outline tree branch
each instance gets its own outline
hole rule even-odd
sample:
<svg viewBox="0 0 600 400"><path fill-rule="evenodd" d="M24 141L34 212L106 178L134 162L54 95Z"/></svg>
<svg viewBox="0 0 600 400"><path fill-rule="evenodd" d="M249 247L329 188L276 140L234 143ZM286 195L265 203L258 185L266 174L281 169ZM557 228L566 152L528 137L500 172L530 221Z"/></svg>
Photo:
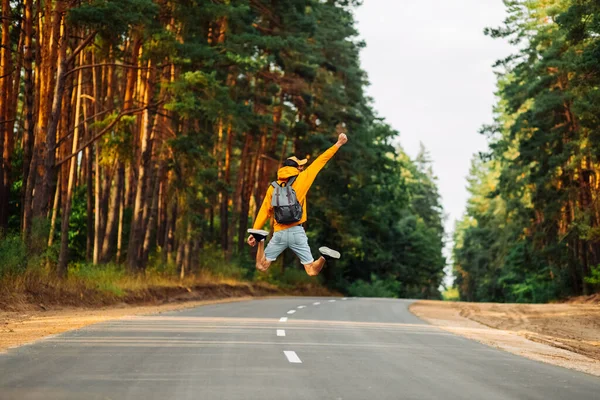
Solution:
<svg viewBox="0 0 600 400"><path fill-rule="evenodd" d="M58 167L73 157L74 157L87 147L92 144L100 138L107 132L115 126L124 116L136 114L145 110L151 107L151 106L144 106L144 107L133 109L124 110L120 112L117 116L108 126L103 129L81 146L73 153L55 164L55 167ZM162 101L152 105L152 107L156 107L164 102Z"/></svg>
<svg viewBox="0 0 600 400"><path fill-rule="evenodd" d="M75 59L76 56L94 39L98 31L94 31L84 39L72 53L67 60L66 65L70 65Z"/></svg>
<svg viewBox="0 0 600 400"><path fill-rule="evenodd" d="M107 66L113 66L117 67L134 69L143 70L147 70L151 68L144 67L140 67L133 65L122 64L114 63L99 63L101 64L96 64L84 65L77 67L67 72L67 76L72 73L76 72L83 69L98 67Z"/></svg>
<svg viewBox="0 0 600 400"><path fill-rule="evenodd" d="M53 151L55 150L68 139L70 138L76 128L80 127L92 120L107 113L117 110L114 107L113 109L107 110L102 111L85 119L86 120L82 121L77 125L71 128L64 136L59 139L55 147L54 147Z"/></svg>

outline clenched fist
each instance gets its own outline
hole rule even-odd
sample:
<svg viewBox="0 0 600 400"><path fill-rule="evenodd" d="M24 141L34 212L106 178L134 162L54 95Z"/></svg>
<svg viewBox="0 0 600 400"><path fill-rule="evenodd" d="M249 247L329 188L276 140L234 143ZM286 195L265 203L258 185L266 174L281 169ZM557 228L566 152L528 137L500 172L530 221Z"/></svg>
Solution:
<svg viewBox="0 0 600 400"><path fill-rule="evenodd" d="M348 141L347 135L343 133L342 133L338 136L338 140L336 144L341 147L343 145Z"/></svg>

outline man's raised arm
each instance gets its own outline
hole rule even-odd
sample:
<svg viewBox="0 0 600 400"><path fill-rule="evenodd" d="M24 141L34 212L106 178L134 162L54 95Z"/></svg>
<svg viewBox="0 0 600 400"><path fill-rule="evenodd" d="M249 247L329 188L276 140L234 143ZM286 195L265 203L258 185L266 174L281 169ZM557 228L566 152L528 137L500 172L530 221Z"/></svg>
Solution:
<svg viewBox="0 0 600 400"><path fill-rule="evenodd" d="M341 147L348 141L347 135L342 133L338 137L338 141L331 147L323 153L312 162L310 166L306 168L305 172L308 176L309 183L312 183L320 171L333 156L337 151Z"/></svg>

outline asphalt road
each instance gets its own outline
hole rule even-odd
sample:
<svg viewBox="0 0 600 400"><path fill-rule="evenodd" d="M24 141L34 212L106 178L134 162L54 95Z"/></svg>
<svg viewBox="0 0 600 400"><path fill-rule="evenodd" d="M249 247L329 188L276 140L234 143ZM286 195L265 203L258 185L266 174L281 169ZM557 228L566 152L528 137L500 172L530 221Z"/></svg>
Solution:
<svg viewBox="0 0 600 400"><path fill-rule="evenodd" d="M600 399L600 378L518 357L451 334L422 322L408 311L409 301L374 299L282 298L213 305L152 316L140 316L96 325L49 338L0 354L0 399L261 399L343 399L486 399Z"/></svg>

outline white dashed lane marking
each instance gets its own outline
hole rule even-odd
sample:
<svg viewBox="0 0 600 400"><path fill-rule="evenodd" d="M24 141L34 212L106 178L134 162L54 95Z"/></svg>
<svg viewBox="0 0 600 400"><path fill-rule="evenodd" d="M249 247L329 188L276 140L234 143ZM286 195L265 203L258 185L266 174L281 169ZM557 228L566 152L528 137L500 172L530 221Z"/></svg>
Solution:
<svg viewBox="0 0 600 400"><path fill-rule="evenodd" d="M293 351L284 351L284 353L290 363L302 363L302 362L295 352Z"/></svg>
<svg viewBox="0 0 600 400"><path fill-rule="evenodd" d="M294 351L284 351L284 353L290 363L303 363ZM278 337L282 337L286 336L285 330L279 329L276 332ZM282 322L287 322L288 318L286 317L281 317L279 321ZM290 315L294 314L297 310L290 310L286 313ZM302 309L307 307L305 305L297 306L297 309ZM321 304L320 302L315 302L312 304L316 306ZM328 301L331 303L335 302L337 301L333 299ZM342 300L347 300L347 298L342 298Z"/></svg>

